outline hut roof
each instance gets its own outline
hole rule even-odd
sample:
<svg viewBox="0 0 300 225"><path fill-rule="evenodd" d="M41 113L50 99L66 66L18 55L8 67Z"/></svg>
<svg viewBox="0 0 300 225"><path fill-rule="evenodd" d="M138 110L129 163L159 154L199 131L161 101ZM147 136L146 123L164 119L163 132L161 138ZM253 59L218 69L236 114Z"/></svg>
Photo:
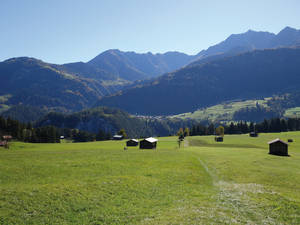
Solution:
<svg viewBox="0 0 300 225"><path fill-rule="evenodd" d="M115 135L112 137L117 138L123 138L123 135Z"/></svg>
<svg viewBox="0 0 300 225"><path fill-rule="evenodd" d="M3 139L12 139L12 136L10 135L5 135L4 134Z"/></svg>
<svg viewBox="0 0 300 225"><path fill-rule="evenodd" d="M150 138L146 138L145 140L151 143L157 142L158 140L152 137L148 137Z"/></svg>
<svg viewBox="0 0 300 225"><path fill-rule="evenodd" d="M130 139L129 141L140 142L136 139Z"/></svg>
<svg viewBox="0 0 300 225"><path fill-rule="evenodd" d="M289 144L283 141L278 138L273 140L267 143L270 144L277 142L280 142L287 145Z"/></svg>

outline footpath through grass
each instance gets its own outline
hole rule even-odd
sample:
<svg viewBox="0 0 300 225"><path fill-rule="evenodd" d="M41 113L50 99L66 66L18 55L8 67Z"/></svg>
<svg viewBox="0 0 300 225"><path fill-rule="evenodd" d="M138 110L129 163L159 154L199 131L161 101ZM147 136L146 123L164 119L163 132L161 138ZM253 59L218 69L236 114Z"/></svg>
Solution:
<svg viewBox="0 0 300 225"><path fill-rule="evenodd" d="M124 151L125 141L112 141L85 143L35 144L13 143L10 150L0 148L0 224L300 224L300 132L291 132L278 134L263 134L256 138L251 138L245 135L225 136L223 143L215 143L212 137L189 137L179 150L176 137L159 138L157 150L140 150L134 146ZM294 142L289 147L290 157L269 156L266 142L275 137L293 138Z"/></svg>

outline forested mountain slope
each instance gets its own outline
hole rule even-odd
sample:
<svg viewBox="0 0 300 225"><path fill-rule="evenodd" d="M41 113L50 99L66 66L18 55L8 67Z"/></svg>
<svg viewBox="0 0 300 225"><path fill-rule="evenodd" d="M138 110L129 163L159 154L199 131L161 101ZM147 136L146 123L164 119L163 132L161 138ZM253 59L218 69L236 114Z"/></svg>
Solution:
<svg viewBox="0 0 300 225"><path fill-rule="evenodd" d="M228 100L242 98L253 98L265 96L271 96L275 94L292 92L300 89L300 48L278 48L280 49L259 50L220 59L210 62L204 64L200 61L177 71L162 76L149 84L135 87L118 94L112 97L107 97L100 100L97 105L102 105L118 107L132 113L156 115L165 115L181 113L195 110L201 107L212 105Z"/></svg>

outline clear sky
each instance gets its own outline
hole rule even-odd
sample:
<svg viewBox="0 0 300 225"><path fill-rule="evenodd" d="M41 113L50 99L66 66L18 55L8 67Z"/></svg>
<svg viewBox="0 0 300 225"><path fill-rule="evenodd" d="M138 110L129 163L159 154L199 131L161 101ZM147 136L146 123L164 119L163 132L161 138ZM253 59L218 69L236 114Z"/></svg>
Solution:
<svg viewBox="0 0 300 225"><path fill-rule="evenodd" d="M41 59L47 62L56 63L63 63L79 61L86 62L105 50L112 49L119 49L123 51L128 51L162 53L168 51L179 51L191 54L195 54L202 50L223 40L233 33L242 33L250 29L260 31L268 31L277 33L287 25L300 30L300 0L0 0L0 61L13 57L24 56L29 56Z"/></svg>

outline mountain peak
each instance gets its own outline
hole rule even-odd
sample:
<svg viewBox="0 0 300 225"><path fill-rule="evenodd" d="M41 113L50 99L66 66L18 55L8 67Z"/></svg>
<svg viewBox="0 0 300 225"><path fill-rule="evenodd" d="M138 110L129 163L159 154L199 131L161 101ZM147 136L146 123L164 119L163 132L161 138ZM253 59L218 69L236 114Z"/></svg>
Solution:
<svg viewBox="0 0 300 225"><path fill-rule="evenodd" d="M285 34L290 34L296 32L298 32L298 30L294 28L287 26L279 32L278 35Z"/></svg>

